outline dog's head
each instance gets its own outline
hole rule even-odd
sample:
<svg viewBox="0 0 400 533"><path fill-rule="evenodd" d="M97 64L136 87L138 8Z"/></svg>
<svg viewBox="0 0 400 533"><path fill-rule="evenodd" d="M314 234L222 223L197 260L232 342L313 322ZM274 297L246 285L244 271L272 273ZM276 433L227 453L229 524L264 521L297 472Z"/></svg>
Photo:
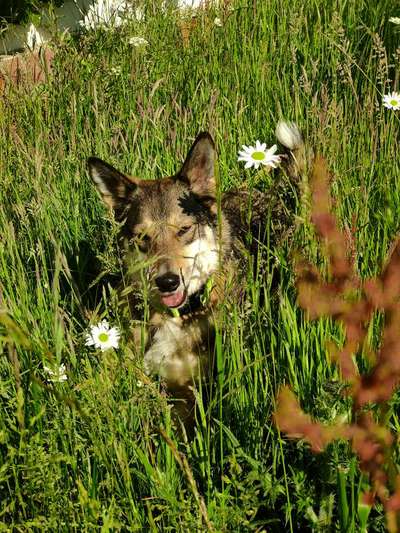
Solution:
<svg viewBox="0 0 400 533"><path fill-rule="evenodd" d="M143 259L150 259L152 276L158 296L162 304L171 308L182 308L191 296L201 291L212 274L217 269L219 260L218 229L218 215L214 169L215 163L215 150L213 141L209 133L201 133L194 142L181 169L175 176L156 180L144 180L128 177L98 158L89 158L90 173L103 200L114 212L116 220L121 223L122 235L130 248L139 252Z"/></svg>

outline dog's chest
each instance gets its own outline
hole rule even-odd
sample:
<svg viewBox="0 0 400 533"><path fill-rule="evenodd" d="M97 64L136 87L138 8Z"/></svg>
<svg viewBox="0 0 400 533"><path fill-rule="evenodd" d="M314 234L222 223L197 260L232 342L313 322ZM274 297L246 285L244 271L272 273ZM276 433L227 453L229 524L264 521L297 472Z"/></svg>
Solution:
<svg viewBox="0 0 400 533"><path fill-rule="evenodd" d="M209 358L212 347L213 328L207 315L204 315L198 318L187 321L179 317L168 317L151 327L149 345L144 357L144 364L145 372L149 375L159 375L167 384L169 388L176 386L180 387L185 385L207 372L209 364Z"/></svg>

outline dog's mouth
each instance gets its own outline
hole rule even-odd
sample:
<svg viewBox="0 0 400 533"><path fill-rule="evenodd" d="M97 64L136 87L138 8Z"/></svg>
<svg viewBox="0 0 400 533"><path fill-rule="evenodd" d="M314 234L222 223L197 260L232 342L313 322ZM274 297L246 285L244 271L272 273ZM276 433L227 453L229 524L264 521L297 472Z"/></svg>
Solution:
<svg viewBox="0 0 400 533"><path fill-rule="evenodd" d="M186 290L178 290L174 292L169 294L164 294L160 295L161 300L162 304L170 308L177 308L181 306L185 301L187 296Z"/></svg>

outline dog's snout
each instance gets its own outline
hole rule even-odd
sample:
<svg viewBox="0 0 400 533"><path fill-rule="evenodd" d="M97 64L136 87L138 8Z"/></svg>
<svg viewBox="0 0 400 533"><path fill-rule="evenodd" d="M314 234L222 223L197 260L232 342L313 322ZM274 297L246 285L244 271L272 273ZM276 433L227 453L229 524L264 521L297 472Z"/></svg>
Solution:
<svg viewBox="0 0 400 533"><path fill-rule="evenodd" d="M155 282L160 292L172 292L176 290L179 286L180 282L180 277L172 272L168 272L164 274L155 278Z"/></svg>

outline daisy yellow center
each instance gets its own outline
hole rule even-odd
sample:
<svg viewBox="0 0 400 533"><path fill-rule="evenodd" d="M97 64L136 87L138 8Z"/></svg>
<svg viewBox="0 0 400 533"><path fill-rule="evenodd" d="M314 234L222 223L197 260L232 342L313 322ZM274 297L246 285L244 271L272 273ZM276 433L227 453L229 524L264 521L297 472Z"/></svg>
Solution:
<svg viewBox="0 0 400 533"><path fill-rule="evenodd" d="M109 338L109 335L108 334L103 332L99 334L98 338L100 342L107 342Z"/></svg>
<svg viewBox="0 0 400 533"><path fill-rule="evenodd" d="M399 103L399 101L394 99L393 98L390 102L391 105L394 106L398 105Z"/></svg>
<svg viewBox="0 0 400 533"><path fill-rule="evenodd" d="M256 151L252 153L251 157L255 160L260 161L264 159L265 159L265 153L260 151Z"/></svg>

